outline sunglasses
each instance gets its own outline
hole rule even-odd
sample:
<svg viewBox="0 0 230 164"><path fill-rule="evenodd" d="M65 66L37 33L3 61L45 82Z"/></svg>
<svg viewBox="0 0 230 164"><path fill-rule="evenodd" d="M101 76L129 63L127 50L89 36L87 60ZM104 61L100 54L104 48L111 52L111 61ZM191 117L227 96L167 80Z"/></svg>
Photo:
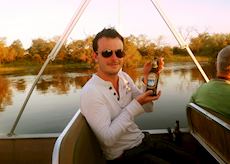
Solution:
<svg viewBox="0 0 230 164"><path fill-rule="evenodd" d="M115 53L118 58L123 58L125 55L124 51L120 49L114 51L107 49L109 50L105 50L101 52L101 55L106 58L107 58L113 55L113 51ZM97 54L99 53L97 52L96 52Z"/></svg>

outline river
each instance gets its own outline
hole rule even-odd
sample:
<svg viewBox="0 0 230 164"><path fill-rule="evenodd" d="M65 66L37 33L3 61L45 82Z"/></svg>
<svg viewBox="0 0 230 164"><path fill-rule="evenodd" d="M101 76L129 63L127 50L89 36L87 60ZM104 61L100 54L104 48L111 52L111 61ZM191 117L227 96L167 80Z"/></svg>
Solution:
<svg viewBox="0 0 230 164"><path fill-rule="evenodd" d="M88 70L52 70L45 73L39 81L33 92L29 101L15 131L16 134L41 133L60 133L79 108L79 97L82 87L87 81L91 75ZM164 129L169 127L173 128L176 120L179 120L181 128L187 128L186 110L186 106L193 92L204 82L203 78L193 63L186 62L188 63L174 63L166 64L164 69L161 73L158 88L163 92L159 100L155 102L153 113L146 113L134 119L141 129ZM29 73L31 71L25 71L24 73L20 72L11 74L0 75L0 133L4 134L9 132L28 93L36 76ZM135 71L131 70L126 70L130 75L138 87L140 82L141 76L140 69ZM203 66L205 72L208 72L208 77L213 77L213 71L206 65Z"/></svg>

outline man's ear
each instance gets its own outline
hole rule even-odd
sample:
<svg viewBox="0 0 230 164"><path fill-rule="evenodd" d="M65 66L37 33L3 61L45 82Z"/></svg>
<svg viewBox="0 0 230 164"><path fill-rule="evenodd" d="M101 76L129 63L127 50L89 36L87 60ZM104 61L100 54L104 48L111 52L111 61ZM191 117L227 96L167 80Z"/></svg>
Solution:
<svg viewBox="0 0 230 164"><path fill-rule="evenodd" d="M98 57L97 53L93 52L92 57L93 55L93 59L95 60L96 63L98 61L97 57Z"/></svg>

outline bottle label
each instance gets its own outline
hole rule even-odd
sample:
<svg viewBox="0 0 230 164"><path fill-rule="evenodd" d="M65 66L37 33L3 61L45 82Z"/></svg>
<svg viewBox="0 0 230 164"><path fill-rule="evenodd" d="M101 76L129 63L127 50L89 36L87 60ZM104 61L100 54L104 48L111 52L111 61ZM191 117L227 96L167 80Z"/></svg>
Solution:
<svg viewBox="0 0 230 164"><path fill-rule="evenodd" d="M154 73L150 74L149 74L147 82L147 85L149 89L154 88L155 88L155 87L157 84L157 75Z"/></svg>

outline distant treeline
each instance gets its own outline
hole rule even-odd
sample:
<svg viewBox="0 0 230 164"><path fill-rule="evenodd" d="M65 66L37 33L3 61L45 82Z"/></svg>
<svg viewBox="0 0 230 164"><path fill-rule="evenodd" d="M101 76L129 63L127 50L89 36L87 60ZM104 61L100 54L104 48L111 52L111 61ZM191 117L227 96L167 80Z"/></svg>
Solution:
<svg viewBox="0 0 230 164"><path fill-rule="evenodd" d="M125 45L124 50L128 59L126 60L125 67L137 67L138 65L142 65L144 61L150 60L155 56L163 56L166 60L176 55L181 56L187 55L186 50L176 46L173 47L169 46L158 46L153 42L147 39L144 35L136 36L131 35L125 38ZM4 39L0 39L0 64L5 64L19 62L17 61L28 63L30 62L35 63L43 63L55 45L58 39L43 40L45 39L38 38L33 40L30 48L24 49L20 40L14 41L11 45L7 46ZM74 40L68 44L64 44L61 49L54 62L59 64L74 63L84 64L90 66L94 65L94 62L92 58L92 47L91 47L94 36L90 36L84 40ZM203 33L195 37L190 39L189 46L193 52L197 56L203 56L213 58L215 58L219 50L226 46L226 45L230 45L230 34L215 34Z"/></svg>

